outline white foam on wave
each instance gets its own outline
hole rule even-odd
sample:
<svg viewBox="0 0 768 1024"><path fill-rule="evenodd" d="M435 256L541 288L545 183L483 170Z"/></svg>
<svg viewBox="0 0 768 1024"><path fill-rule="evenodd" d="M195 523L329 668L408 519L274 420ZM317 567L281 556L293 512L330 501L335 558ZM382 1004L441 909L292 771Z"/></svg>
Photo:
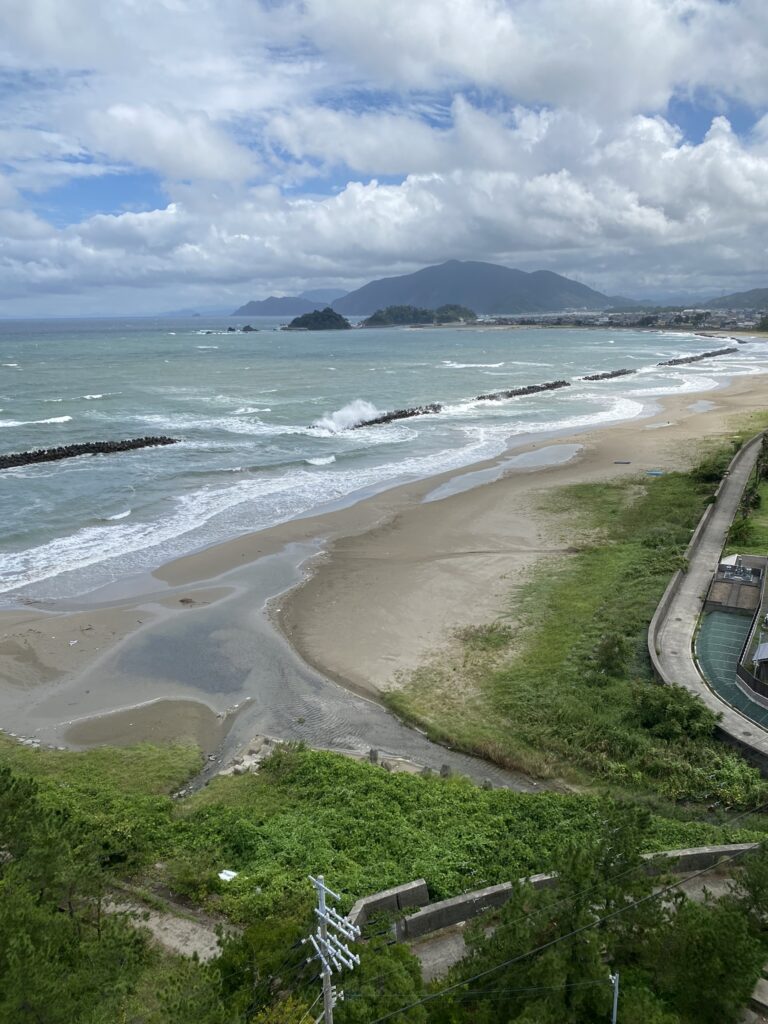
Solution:
<svg viewBox="0 0 768 1024"><path fill-rule="evenodd" d="M68 422L72 420L72 416L66 415L67 416L54 417L45 419L29 421L0 420L0 427L17 427L44 424L56 424Z"/></svg>
<svg viewBox="0 0 768 1024"><path fill-rule="evenodd" d="M318 419L313 423L313 427L335 433L352 428L367 420L373 419L383 414L379 409L369 401L362 399L356 399L339 409Z"/></svg>
<svg viewBox="0 0 768 1024"><path fill-rule="evenodd" d="M130 516L132 509L125 510L126 511L109 516L105 517L108 521L116 521L124 519Z"/></svg>
<svg viewBox="0 0 768 1024"><path fill-rule="evenodd" d="M645 397L670 395L713 390L719 387L718 381L710 377L702 375L686 375L672 376L669 382L655 387L633 389L627 392L628 396L639 397Z"/></svg>
<svg viewBox="0 0 768 1024"><path fill-rule="evenodd" d="M266 423L257 417L249 418L245 415L222 417L198 417L186 414L167 416L156 414L131 417L134 422L173 434L188 431L204 432L215 430L231 434L261 437L287 437L291 436L332 437L343 436L344 427L338 425L339 420L333 421L334 414L327 418L331 426L321 425L321 420L312 425ZM416 436L416 432L404 425L395 423L385 428L375 427L355 432L346 436L347 443L354 440L367 446L405 442ZM197 446L209 449L214 442L210 439ZM196 441L187 441L185 445L195 447ZM379 411L371 406L374 417Z"/></svg>
<svg viewBox="0 0 768 1024"><path fill-rule="evenodd" d="M335 455L328 455L330 456L323 457L307 458L305 461L308 465L319 466L329 465L335 463L336 459Z"/></svg>
<svg viewBox="0 0 768 1024"><path fill-rule="evenodd" d="M271 408L267 407L260 407L244 406L234 410L234 415L245 415L271 412Z"/></svg>
<svg viewBox="0 0 768 1024"><path fill-rule="evenodd" d="M513 424L515 429L510 433L536 433L583 427L587 427L636 418L641 415L644 409L643 403L624 397L601 401L603 408L593 411L568 417L539 422L519 421ZM591 394L571 397L575 398L588 398L594 401L595 396Z"/></svg>
<svg viewBox="0 0 768 1024"><path fill-rule="evenodd" d="M217 345L198 345L195 347L199 350L218 350L219 346Z"/></svg>
<svg viewBox="0 0 768 1024"><path fill-rule="evenodd" d="M504 366L504 361L492 363L465 363L455 362L451 360L442 360L442 368L458 369L473 368L478 368L482 369L487 368L498 368Z"/></svg>
<svg viewBox="0 0 768 1024"><path fill-rule="evenodd" d="M334 467L319 475L314 468L293 467L280 474L241 474L225 486L210 486L172 498L169 512L159 521L142 522L136 515L117 514L124 520L85 527L20 553L0 555L0 591L5 592L57 577L68 571L88 571L64 586L89 589L126 572L143 571L164 558L246 531L267 527L310 511L327 502L338 501L369 487L384 488L397 479L430 476L504 453L512 435L594 425L637 416L643 411L642 403L625 398L603 399L601 408L584 414L539 423L500 417L496 424L468 424L464 429L466 444L363 467ZM363 435L387 435L393 431L390 427L365 430ZM316 468L323 456L308 461ZM332 465L327 456L322 464Z"/></svg>
<svg viewBox="0 0 768 1024"><path fill-rule="evenodd" d="M0 366L2 366L8 368L19 368L19 364L17 363L12 363L8 362L10 363L4 363L0 364Z"/></svg>

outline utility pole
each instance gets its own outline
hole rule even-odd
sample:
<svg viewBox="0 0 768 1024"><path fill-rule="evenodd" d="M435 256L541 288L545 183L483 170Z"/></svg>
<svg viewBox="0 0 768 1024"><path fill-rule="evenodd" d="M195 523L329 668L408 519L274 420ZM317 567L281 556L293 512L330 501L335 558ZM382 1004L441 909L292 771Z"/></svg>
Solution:
<svg viewBox="0 0 768 1024"><path fill-rule="evenodd" d="M609 975L609 980L611 981L613 988L613 1000L611 1024L617 1024L618 1005L619 993L619 973L617 972Z"/></svg>
<svg viewBox="0 0 768 1024"><path fill-rule="evenodd" d="M351 970L360 963L359 956L352 952L342 939L352 942L360 937L360 928L341 915L333 908L327 905L327 896L338 902L341 897L326 886L322 874L316 878L308 876L317 893L317 904L315 911L318 921L317 930L306 940L314 947L316 957L320 960L323 998L323 1012L314 1024L333 1024L333 1009L337 999L343 999L343 992L337 994L332 982L333 969L340 972L345 967Z"/></svg>

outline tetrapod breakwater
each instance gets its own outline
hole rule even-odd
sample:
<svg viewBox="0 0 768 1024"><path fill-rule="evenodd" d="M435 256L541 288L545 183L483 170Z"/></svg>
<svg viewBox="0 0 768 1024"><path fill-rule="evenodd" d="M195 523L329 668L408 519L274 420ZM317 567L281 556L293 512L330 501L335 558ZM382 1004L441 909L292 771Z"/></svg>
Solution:
<svg viewBox="0 0 768 1024"><path fill-rule="evenodd" d="M581 379L587 381L599 381L611 379L633 374L636 373L636 370L627 368L623 368L614 370L586 375Z"/></svg>
<svg viewBox="0 0 768 1024"><path fill-rule="evenodd" d="M697 362L705 359L734 353L738 351L736 347L728 347L695 355L684 357L680 357L660 362L656 365L661 366L675 366L688 364Z"/></svg>
<svg viewBox="0 0 768 1024"><path fill-rule="evenodd" d="M570 382L565 380L558 380L539 384L526 386L513 389L478 395L474 400L477 401L493 401L525 396L529 395L558 389L571 386Z"/></svg>
<svg viewBox="0 0 768 1024"><path fill-rule="evenodd" d="M395 410L383 413L379 416L364 420L353 425L351 429L356 429L369 426L389 423L396 420L406 419L418 416L434 414L439 413L442 409L442 404L438 403L430 403L426 405Z"/></svg>
<svg viewBox="0 0 768 1024"><path fill-rule="evenodd" d="M95 455L110 454L147 447L171 445L177 443L179 439L166 436L148 436L144 437L114 441L88 442L0 455L0 469L16 468L32 464L62 460L83 455Z"/></svg>

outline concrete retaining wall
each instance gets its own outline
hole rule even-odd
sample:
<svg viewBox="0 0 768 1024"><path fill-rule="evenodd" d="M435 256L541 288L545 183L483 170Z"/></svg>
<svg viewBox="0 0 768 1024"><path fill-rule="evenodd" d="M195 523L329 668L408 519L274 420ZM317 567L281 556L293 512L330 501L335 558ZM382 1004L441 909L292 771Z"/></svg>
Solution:
<svg viewBox="0 0 768 1024"><path fill-rule="evenodd" d="M400 941L409 941L453 925L457 925L477 917L494 908L502 907L510 898L514 889L514 883L506 882L430 904L426 883L423 878L358 900L349 914L350 920L362 927L371 913L380 910L393 912L419 905L419 910L398 920L395 925L395 937ZM759 843L749 843L679 849L643 855L649 874L680 874L714 867L721 861L758 849ZM557 886L557 876L553 874L537 874L521 880L536 888L548 888Z"/></svg>
<svg viewBox="0 0 768 1024"><path fill-rule="evenodd" d="M477 917L491 909L503 906L511 897L514 887L513 883L508 882L475 891L429 905L399 922L396 931L397 938L410 940ZM552 888L557 882L556 876L551 874L538 874L525 880L535 888Z"/></svg>
<svg viewBox="0 0 768 1024"><path fill-rule="evenodd" d="M371 895L360 899L353 906L348 916L351 921L361 927L365 925L372 914L378 911L395 912L402 911L426 905L430 901L427 885L424 879L419 879Z"/></svg>
<svg viewBox="0 0 768 1024"><path fill-rule="evenodd" d="M671 579L656 609L649 625L648 636L648 650L655 676L662 682L668 684L672 682L665 677L658 653L658 636L668 612L669 608L681 585L683 577L682 571L677 570Z"/></svg>

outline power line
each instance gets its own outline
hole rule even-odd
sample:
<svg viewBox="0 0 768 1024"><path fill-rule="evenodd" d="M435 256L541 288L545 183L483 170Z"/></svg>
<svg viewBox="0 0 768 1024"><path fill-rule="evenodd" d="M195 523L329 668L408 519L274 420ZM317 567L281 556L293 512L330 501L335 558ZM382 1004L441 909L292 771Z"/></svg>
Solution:
<svg viewBox="0 0 768 1024"><path fill-rule="evenodd" d="M308 1008L300 1019L298 1024L303 1024L304 1021L310 1016L311 1012L316 1005L322 997L323 993L321 991L312 1003Z"/></svg>
<svg viewBox="0 0 768 1024"><path fill-rule="evenodd" d="M553 903L516 918L512 921L500 923L494 930L494 934L499 934L519 923L530 920L546 913L551 913L559 908L568 904L599 889L607 882L615 882L633 873L641 872L646 868L647 860L640 863L624 869L593 885L569 896L565 896ZM732 816L718 826L722 828L728 827L742 818L759 812L768 808L768 800L757 807L742 811ZM373 985L400 971L398 967L366 981L367 985ZM626 825L618 829L616 833L624 831L630 826ZM375 938L388 932L379 932Z"/></svg>
<svg viewBox="0 0 768 1024"><path fill-rule="evenodd" d="M445 988L388 1013L374 1020L370 1024L379 1024L424 1003L430 1002L474 981L542 952L568 939L575 937L651 900L657 899L684 883L713 870L718 865L712 865L664 887L606 915L536 947ZM724 861L731 861L747 851L741 850L721 859L720 864Z"/></svg>

